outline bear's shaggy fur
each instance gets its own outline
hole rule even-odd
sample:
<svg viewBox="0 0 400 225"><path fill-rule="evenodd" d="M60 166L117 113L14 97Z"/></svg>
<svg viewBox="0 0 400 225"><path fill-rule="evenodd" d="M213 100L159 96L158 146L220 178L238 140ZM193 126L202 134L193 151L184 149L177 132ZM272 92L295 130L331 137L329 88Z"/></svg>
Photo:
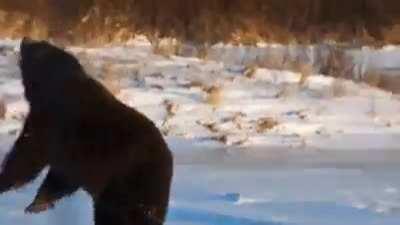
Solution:
<svg viewBox="0 0 400 225"><path fill-rule="evenodd" d="M21 44L21 56L20 65L26 97L31 107L22 132L5 160L0 176L0 193L17 188L33 180L45 166L49 166L49 171L32 204L26 208L26 212L36 213L52 207L53 203L65 196L70 195L80 188L86 191L92 196L94 203L96 225L124 225L163 224L167 212L173 168L172 155L160 132L152 122L139 112L121 103L101 85L87 75L77 59L70 54L44 41L35 41L25 38Z"/></svg>

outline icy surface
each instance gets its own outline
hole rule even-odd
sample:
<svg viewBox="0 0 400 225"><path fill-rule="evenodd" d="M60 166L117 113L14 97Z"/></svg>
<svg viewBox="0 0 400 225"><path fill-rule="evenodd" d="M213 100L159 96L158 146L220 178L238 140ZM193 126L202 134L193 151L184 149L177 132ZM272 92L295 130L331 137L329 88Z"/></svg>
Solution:
<svg viewBox="0 0 400 225"><path fill-rule="evenodd" d="M155 55L147 40L137 39L124 46L112 46L101 48L68 48L81 60L88 72L99 79L125 103L136 108L155 121L166 136L169 144L175 155L175 172L168 225L360 225L397 225L400 220L400 153L400 100L399 96L365 85L315 74L305 79L298 73L257 68L250 72L243 61L226 63L230 55L226 54L224 59L218 60L218 54L211 60L183 57ZM66 224L93 225L91 199L83 192L60 202L54 210L40 215L24 215L23 210L33 197L40 179L34 183L16 192L11 192L0 196L0 225L41 225ZM23 90L17 65L18 53L18 41L1 41L0 46L0 96L7 106L6 118L0 121L0 159L8 151L19 132L28 107L23 97ZM396 47L389 47L366 55L379 66L395 68L400 58ZM390 58L391 65L380 63L386 61Z"/></svg>

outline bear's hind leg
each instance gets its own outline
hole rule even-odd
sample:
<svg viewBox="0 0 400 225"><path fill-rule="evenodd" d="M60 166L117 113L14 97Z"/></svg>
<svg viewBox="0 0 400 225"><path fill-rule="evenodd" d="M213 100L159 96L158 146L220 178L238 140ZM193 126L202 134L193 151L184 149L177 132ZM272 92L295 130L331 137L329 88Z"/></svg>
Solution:
<svg viewBox="0 0 400 225"><path fill-rule="evenodd" d="M168 161L165 165L161 163L155 164L143 165L134 169L131 174L125 177L120 177L109 183L107 187L100 196L96 197L95 208L95 217L96 225L107 225L111 224L132 225L163 225L167 212L168 206L172 173L172 161Z"/></svg>
<svg viewBox="0 0 400 225"><path fill-rule="evenodd" d="M152 206L141 203L139 199L134 197L136 190L131 188L126 185L121 186L121 183L118 184L114 183L109 186L106 189L102 194L95 199L95 225L108 225L112 224L125 225L162 225L163 221L157 218L156 208Z"/></svg>
<svg viewBox="0 0 400 225"><path fill-rule="evenodd" d="M158 220L157 218L152 215L150 211L143 206L137 205L133 207L125 205L117 205L100 200L95 202L95 225L110 225L114 224L123 225L162 225L163 221Z"/></svg>
<svg viewBox="0 0 400 225"><path fill-rule="evenodd" d="M105 203L100 200L95 202L94 211L95 209L94 217L95 225L107 225L116 224L125 225L125 224L117 208L115 208L112 206Z"/></svg>
<svg viewBox="0 0 400 225"><path fill-rule="evenodd" d="M55 202L63 198L63 197L71 195L79 189L79 185L72 183L61 173L51 168L50 169L45 179L40 187L36 196L32 203L25 209L25 213L39 213L53 207Z"/></svg>

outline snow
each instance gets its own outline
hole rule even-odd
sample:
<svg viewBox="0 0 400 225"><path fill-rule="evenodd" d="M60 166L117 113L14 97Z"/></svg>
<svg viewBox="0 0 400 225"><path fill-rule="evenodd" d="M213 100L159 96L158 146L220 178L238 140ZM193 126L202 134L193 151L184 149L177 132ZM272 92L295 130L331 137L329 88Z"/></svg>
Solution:
<svg viewBox="0 0 400 225"><path fill-rule="evenodd" d="M313 74L302 83L302 74L287 71L256 68L250 76L245 76L247 62L255 58L257 54L265 54L265 48L281 51L285 46L275 45L250 48L231 46L214 46L208 59L177 56L163 56L154 54L149 42L141 37L124 45L95 48L72 47L67 49L77 55L87 70L113 91L120 100L144 113L153 120L164 133L175 156L176 170L167 225L191 224L283 225L397 225L400 220L400 175L396 172L400 166L400 96L364 84ZM93 224L90 198L83 192L61 202L54 210L40 215L24 215L23 210L34 194L40 179L22 190L0 196L0 225L44 224ZM0 155L4 156L17 136L28 108L23 96L23 90L17 65L18 53L18 41L4 40L0 42L0 95L7 106L6 118L0 121ZM363 49L352 54L359 54L360 62L373 62L370 67L397 68L400 64L400 47L390 46L379 50ZM113 78L103 77L105 73Z"/></svg>

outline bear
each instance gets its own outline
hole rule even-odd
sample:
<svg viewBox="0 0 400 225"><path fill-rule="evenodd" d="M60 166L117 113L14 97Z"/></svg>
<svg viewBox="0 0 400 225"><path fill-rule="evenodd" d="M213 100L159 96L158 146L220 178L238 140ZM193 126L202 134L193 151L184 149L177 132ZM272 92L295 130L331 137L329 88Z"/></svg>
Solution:
<svg viewBox="0 0 400 225"><path fill-rule="evenodd" d="M173 155L161 133L152 121L135 109L122 103L97 81L85 72L84 68L72 54L48 42L23 38L20 45L20 55L19 66L21 71L25 97L29 105L29 111L20 134L2 164L0 175L0 193L19 188L31 182L47 167L47 174L32 203L25 209L26 213L38 213L54 207L55 203L65 197L73 194L80 189L88 193L93 200L94 212L94 221L96 225L159 225L164 224L168 208L173 171Z"/></svg>

